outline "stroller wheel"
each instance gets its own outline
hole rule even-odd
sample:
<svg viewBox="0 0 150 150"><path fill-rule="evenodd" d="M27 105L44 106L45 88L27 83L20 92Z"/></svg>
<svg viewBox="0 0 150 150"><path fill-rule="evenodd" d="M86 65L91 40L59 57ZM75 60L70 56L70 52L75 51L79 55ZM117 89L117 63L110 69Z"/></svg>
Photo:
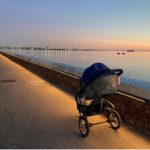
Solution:
<svg viewBox="0 0 150 150"><path fill-rule="evenodd" d="M86 118L82 116L79 118L79 129L82 136L84 137L88 136L89 132L89 126L87 118Z"/></svg>
<svg viewBox="0 0 150 150"><path fill-rule="evenodd" d="M114 110L110 112L109 117L108 119L110 124L112 128L112 129L116 130L120 128L121 124L121 118L119 114Z"/></svg>

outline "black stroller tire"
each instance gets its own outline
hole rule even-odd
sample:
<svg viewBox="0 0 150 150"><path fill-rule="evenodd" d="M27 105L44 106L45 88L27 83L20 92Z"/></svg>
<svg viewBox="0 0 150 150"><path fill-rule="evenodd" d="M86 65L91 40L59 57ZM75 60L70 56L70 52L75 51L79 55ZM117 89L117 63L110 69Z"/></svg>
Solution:
<svg viewBox="0 0 150 150"><path fill-rule="evenodd" d="M84 137L88 136L89 132L89 125L88 121L86 117L80 116L79 121L79 125L78 123L79 127L79 130L82 136Z"/></svg>
<svg viewBox="0 0 150 150"><path fill-rule="evenodd" d="M109 113L109 118L108 119L110 124L112 128L112 129L116 130L120 128L121 124L121 118L119 114L117 114L119 113L114 110Z"/></svg>

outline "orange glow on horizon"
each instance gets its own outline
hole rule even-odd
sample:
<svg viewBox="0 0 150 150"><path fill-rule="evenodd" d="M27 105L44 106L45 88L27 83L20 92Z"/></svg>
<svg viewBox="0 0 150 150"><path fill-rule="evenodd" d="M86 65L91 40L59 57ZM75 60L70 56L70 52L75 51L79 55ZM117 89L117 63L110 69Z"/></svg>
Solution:
<svg viewBox="0 0 150 150"><path fill-rule="evenodd" d="M117 49L126 49L124 50L128 49L143 50L150 50L150 43L146 42L142 42L134 41L136 42L124 40L93 40L89 39L91 40L87 40L81 41L83 42L79 44L81 45L89 48L104 49L114 50Z"/></svg>

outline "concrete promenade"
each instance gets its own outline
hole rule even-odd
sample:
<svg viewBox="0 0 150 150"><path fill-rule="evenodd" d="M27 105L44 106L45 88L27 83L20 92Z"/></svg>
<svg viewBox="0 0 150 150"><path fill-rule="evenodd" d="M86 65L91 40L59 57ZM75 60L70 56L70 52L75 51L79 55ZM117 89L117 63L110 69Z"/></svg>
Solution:
<svg viewBox="0 0 150 150"><path fill-rule="evenodd" d="M74 97L54 85L49 83L32 73L20 66L11 61L0 54L0 148L73 148L92 148L96 148L100 149L105 148L145 148L150 149L150 137L149 135L135 130L127 125L123 124L121 128L117 131L112 130L108 124L104 124L97 126L91 128L91 132L87 138L81 138L78 128L78 113L74 99ZM89 121L95 122L101 120L105 120L104 116L89 117Z"/></svg>

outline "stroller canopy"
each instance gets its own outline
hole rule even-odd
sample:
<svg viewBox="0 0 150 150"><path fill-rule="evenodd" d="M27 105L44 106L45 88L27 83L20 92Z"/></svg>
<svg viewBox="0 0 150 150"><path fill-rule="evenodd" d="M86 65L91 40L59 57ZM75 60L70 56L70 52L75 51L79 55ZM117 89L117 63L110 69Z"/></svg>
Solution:
<svg viewBox="0 0 150 150"><path fill-rule="evenodd" d="M100 74L101 74L110 70L105 64L101 63L95 63L93 64L89 67L86 69L85 70L81 78L81 82L84 82L85 86L89 84L92 79L94 79L94 77L95 77Z"/></svg>

